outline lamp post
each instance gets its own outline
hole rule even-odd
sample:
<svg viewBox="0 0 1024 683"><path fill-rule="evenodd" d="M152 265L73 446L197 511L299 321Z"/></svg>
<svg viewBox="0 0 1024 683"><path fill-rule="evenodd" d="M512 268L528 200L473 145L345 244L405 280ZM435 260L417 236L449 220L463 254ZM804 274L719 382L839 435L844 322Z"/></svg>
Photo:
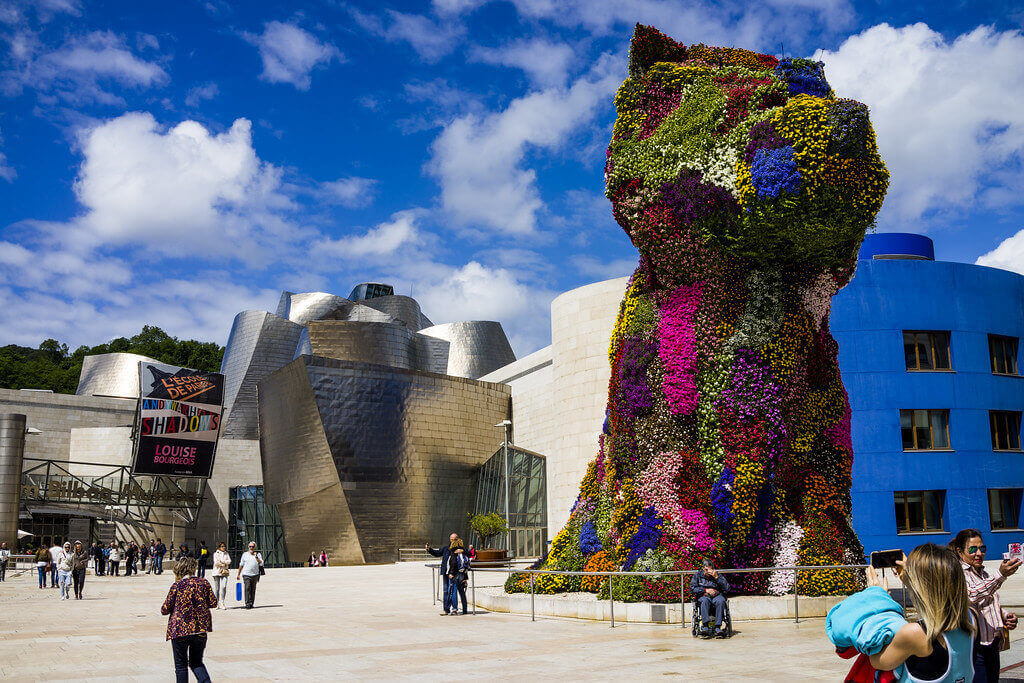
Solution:
<svg viewBox="0 0 1024 683"><path fill-rule="evenodd" d="M508 454L509 438L509 430L512 425L511 421L506 419L496 425L504 428L503 454L504 482L505 517L506 525L506 549L509 556L511 556L511 534L510 511L510 484L511 472L509 466Z"/></svg>

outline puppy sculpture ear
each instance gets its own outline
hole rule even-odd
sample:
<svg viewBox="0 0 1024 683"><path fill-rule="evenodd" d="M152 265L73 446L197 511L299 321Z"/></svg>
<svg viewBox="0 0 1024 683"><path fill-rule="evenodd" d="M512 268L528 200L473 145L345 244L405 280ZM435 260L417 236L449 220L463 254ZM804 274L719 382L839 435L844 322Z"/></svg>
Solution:
<svg viewBox="0 0 1024 683"><path fill-rule="evenodd" d="M652 27L637 23L630 43L629 62L629 74L631 78L641 78L652 65L658 62L681 62L687 60L687 47L681 44Z"/></svg>

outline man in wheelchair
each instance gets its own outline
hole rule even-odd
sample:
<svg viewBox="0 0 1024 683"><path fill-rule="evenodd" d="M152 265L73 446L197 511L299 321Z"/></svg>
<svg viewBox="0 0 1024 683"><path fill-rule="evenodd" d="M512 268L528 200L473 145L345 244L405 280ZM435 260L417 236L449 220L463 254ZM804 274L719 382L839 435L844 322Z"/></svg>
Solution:
<svg viewBox="0 0 1024 683"><path fill-rule="evenodd" d="M691 579L690 590L697 607L700 617L700 621L697 627L697 634L704 637L727 637L727 631L723 626L723 619L726 609L727 602L725 596L729 589L729 585L725 577L719 574L709 559L705 559L701 570L695 573ZM708 629L709 607L714 607L715 619L714 632Z"/></svg>

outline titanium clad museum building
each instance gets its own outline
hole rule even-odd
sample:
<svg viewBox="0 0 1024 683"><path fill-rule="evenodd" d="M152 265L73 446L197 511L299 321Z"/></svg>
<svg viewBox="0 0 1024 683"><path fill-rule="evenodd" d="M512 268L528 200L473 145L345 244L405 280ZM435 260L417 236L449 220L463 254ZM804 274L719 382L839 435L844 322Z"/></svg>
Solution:
<svg viewBox="0 0 1024 683"><path fill-rule="evenodd" d="M414 300L379 282L357 285L347 298L325 293L283 293L276 311L243 311L234 318L224 356L224 422L210 479L137 477L130 473L139 366L140 356L109 354L86 358L76 396L0 389L0 414L25 414L31 433L16 445L8 428L0 442L0 534L7 533L17 508L17 527L40 537L149 538L190 542L227 540L233 551L255 538L273 564L297 563L324 547L335 563L387 562L397 560L400 550L438 542L454 529L467 538L470 512L505 512L504 475L508 474L512 551L519 556L541 555L550 530L564 526L587 465L597 452L610 376L606 348L627 280L622 277L577 288L556 297L551 306L551 345L517 360L499 323L480 320L433 325ZM832 300L832 329L852 410L854 526L867 551L947 542L959 528L974 527L984 531L995 558L1008 542L1024 542L1021 526L1024 456L1019 435L1024 393L1018 362L1020 337L1024 334L1024 278L1008 271L934 260L931 240L910 234L876 234L864 240L856 277ZM80 492L99 482L119 494L115 505L100 504ZM504 420L512 421L506 452Z"/></svg>

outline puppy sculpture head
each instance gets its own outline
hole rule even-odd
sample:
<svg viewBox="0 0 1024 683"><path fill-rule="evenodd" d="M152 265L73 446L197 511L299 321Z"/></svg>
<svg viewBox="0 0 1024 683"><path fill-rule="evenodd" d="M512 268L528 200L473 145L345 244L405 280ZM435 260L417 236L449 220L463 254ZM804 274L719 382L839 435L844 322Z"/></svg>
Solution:
<svg viewBox="0 0 1024 683"><path fill-rule="evenodd" d="M607 153L606 188L616 218L639 251L649 277L661 287L701 280L722 267L798 271L809 280L831 273L838 288L851 277L858 247L881 205L888 185L888 173L879 154L865 105L836 97L824 77L823 64L803 59L776 58L739 49L681 45L652 28L638 25L631 44L629 76L616 95L617 120Z"/></svg>

